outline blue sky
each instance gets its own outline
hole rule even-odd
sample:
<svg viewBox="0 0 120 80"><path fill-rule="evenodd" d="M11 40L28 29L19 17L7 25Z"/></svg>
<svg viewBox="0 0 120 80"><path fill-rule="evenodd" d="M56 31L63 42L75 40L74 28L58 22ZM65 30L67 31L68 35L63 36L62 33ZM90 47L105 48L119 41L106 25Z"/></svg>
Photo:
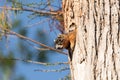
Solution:
<svg viewBox="0 0 120 80"><path fill-rule="evenodd" d="M27 63L21 61L17 61L16 67L15 70L15 75L19 75L23 76L21 75L25 76L26 80L58 80L69 74L69 70L68 70L61 72L45 72L35 71L35 69L39 69L48 70L60 69L66 66L67 65L51 66L44 66L36 64L29 63L25 64ZM45 24L40 25L42 24L35 25L34 27L29 27L29 33L30 33L29 37L33 39L34 39L34 35L33 37L34 31L37 31L35 30L40 29L44 31L45 31L48 36L50 43L47 45L54 47L53 42L53 41L57 35L59 31L55 30L54 31L50 31L49 27L47 23L43 23ZM30 12L25 12L21 14L14 16L16 15L12 14L12 20L18 19L22 21L22 25L24 29L24 26L26 29L26 26L39 22L40 20L39 18L35 19L30 22L29 23L29 18L27 17L29 13ZM68 60L66 55L60 54L56 52L50 51L48 54L49 57L50 55L49 60L50 63L61 62L67 62L67 60ZM15 43L18 42L13 40L18 40L18 38L11 36L10 39L10 43L8 44L12 46L17 44ZM23 0L26 2L24 3L31 2L39 2L39 0ZM20 55L19 57L20 53L16 51L15 56L16 54L16 58L20 58L21 59ZM59 5L61 4L59 3L57 3L59 0L56 1L52 4ZM16 50L18 50L15 47L11 49ZM1 2L0 6L3 5ZM15 42L12 42L13 41Z"/></svg>

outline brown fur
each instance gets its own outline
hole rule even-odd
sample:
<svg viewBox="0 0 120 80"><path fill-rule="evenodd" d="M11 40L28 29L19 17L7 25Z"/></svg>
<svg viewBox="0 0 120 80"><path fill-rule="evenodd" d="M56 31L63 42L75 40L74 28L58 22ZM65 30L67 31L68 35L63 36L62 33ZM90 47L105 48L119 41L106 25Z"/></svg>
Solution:
<svg viewBox="0 0 120 80"><path fill-rule="evenodd" d="M68 33L64 34L60 34L55 41L56 47L58 49L68 49L70 58L71 61L72 59L73 49L74 49L76 38L76 29Z"/></svg>

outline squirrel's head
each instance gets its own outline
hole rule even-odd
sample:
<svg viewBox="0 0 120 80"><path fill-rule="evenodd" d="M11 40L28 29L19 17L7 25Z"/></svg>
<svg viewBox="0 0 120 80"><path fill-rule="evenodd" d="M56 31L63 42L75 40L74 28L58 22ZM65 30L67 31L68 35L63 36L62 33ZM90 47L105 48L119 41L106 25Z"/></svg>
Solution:
<svg viewBox="0 0 120 80"><path fill-rule="evenodd" d="M61 34L56 38L55 43L55 48L58 49L64 49L62 48L67 49L71 46L70 45L69 38L67 34Z"/></svg>
<svg viewBox="0 0 120 80"><path fill-rule="evenodd" d="M58 49L63 49L64 47L63 48L64 40L65 40L63 34L62 34L58 35L58 37L54 40L55 44L55 48Z"/></svg>

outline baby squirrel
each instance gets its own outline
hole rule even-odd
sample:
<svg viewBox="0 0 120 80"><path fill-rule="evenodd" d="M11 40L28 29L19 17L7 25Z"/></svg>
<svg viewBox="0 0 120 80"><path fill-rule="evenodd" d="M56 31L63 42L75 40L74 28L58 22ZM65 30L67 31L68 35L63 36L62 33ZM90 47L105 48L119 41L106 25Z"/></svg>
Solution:
<svg viewBox="0 0 120 80"><path fill-rule="evenodd" d="M72 56L75 44L76 38L76 33L77 29L76 31L76 25L73 23L72 23L69 28L69 33L61 34L56 38L55 43L55 48L58 49L64 49L64 48L68 50L69 51L69 55L71 62L72 60Z"/></svg>

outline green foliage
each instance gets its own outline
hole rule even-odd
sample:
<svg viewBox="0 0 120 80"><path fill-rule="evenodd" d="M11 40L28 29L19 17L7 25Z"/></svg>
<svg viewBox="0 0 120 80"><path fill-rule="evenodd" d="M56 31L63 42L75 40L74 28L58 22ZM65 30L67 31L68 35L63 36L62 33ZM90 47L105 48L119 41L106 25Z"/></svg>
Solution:
<svg viewBox="0 0 120 80"><path fill-rule="evenodd" d="M47 56L46 51L39 51L37 59L37 61L42 62L47 62L48 61L48 57Z"/></svg>
<svg viewBox="0 0 120 80"><path fill-rule="evenodd" d="M16 27L21 26L22 22L21 24L21 20L17 19L15 19L12 23L12 29L14 28L18 28Z"/></svg>
<svg viewBox="0 0 120 80"><path fill-rule="evenodd" d="M22 6L22 1L18 0L20 1L16 0L12 0L12 7L18 8L22 8L23 4Z"/></svg>
<svg viewBox="0 0 120 80"><path fill-rule="evenodd" d="M13 1L10 0L8 1L12 3L12 7L15 8L23 9L22 8L23 6L22 1L18 0L11 0ZM14 11L15 15L18 15L16 14L21 13L21 11L17 10Z"/></svg>
<svg viewBox="0 0 120 80"><path fill-rule="evenodd" d="M0 53L0 70L3 74L3 80L9 80L9 78L14 69L15 65L16 62L13 60L10 59L14 58L14 54L11 52L10 51L8 55L3 55L3 53Z"/></svg>
<svg viewBox="0 0 120 80"><path fill-rule="evenodd" d="M15 80L26 80L24 76L20 76L14 79Z"/></svg>
<svg viewBox="0 0 120 80"><path fill-rule="evenodd" d="M64 78L58 79L61 80L71 80L71 77L69 73L68 76L67 74Z"/></svg>
<svg viewBox="0 0 120 80"><path fill-rule="evenodd" d="M15 61L11 60L8 59L13 59L14 57L13 53L11 51L8 55L4 56L1 52L0 57L1 61L0 59L0 65L2 66L0 66L3 70L9 67L10 68L12 68L10 69L14 68L15 64Z"/></svg>
<svg viewBox="0 0 120 80"><path fill-rule="evenodd" d="M21 29L19 30L19 34L20 34L24 36L28 35L27 34L27 30L25 29Z"/></svg>

